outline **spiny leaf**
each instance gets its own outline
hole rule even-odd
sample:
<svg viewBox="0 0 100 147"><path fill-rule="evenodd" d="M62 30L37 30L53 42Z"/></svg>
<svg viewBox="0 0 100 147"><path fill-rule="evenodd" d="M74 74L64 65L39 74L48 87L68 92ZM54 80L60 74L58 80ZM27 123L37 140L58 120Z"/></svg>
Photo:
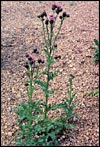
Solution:
<svg viewBox="0 0 100 147"><path fill-rule="evenodd" d="M49 75L49 81L52 80L53 80L53 78L57 76L59 72L60 71L56 71L53 73L52 71Z"/></svg>
<svg viewBox="0 0 100 147"><path fill-rule="evenodd" d="M44 92L46 90L47 84L46 82L41 81L37 79L38 80L34 80L34 82L41 86L41 87L43 90Z"/></svg>
<svg viewBox="0 0 100 147"><path fill-rule="evenodd" d="M90 46L91 49L93 49L97 50L97 48L93 46Z"/></svg>
<svg viewBox="0 0 100 147"><path fill-rule="evenodd" d="M53 104L53 105L48 107L48 112L50 110L54 110L60 108L65 108L65 104L61 103L57 104Z"/></svg>
<svg viewBox="0 0 100 147"><path fill-rule="evenodd" d="M94 43L99 47L99 41L96 39L94 39Z"/></svg>

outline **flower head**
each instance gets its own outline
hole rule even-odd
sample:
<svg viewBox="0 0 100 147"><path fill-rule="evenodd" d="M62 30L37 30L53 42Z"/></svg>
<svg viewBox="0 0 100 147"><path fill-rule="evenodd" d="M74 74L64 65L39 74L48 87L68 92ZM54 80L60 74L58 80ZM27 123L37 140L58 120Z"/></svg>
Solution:
<svg viewBox="0 0 100 147"><path fill-rule="evenodd" d="M24 65L25 68L28 69L29 69L29 65L27 61Z"/></svg>
<svg viewBox="0 0 100 147"><path fill-rule="evenodd" d="M32 53L40 54L39 53L39 52L37 48L35 48Z"/></svg>
<svg viewBox="0 0 100 147"><path fill-rule="evenodd" d="M61 5L60 4L56 4L56 7L59 9L61 9Z"/></svg>
<svg viewBox="0 0 100 147"><path fill-rule="evenodd" d="M64 16L59 16L60 19L64 18L62 17Z"/></svg>
<svg viewBox="0 0 100 147"><path fill-rule="evenodd" d="M62 12L63 9L62 9L60 4L55 5L57 6L56 12L58 15L61 11Z"/></svg>
<svg viewBox="0 0 100 147"><path fill-rule="evenodd" d="M55 18L55 17L52 13L49 18L50 20L51 25L53 22L54 24Z"/></svg>
<svg viewBox="0 0 100 147"><path fill-rule="evenodd" d="M29 55L28 58L29 61L31 61L35 62L36 60L36 59L33 55Z"/></svg>
<svg viewBox="0 0 100 147"><path fill-rule="evenodd" d="M54 10L58 7L57 6L56 4L52 4L52 10Z"/></svg>
<svg viewBox="0 0 100 147"><path fill-rule="evenodd" d="M43 16L44 18L44 16L47 17L47 14L45 10L44 10L42 14Z"/></svg>
<svg viewBox="0 0 100 147"><path fill-rule="evenodd" d="M65 12L63 12L63 17L69 17L70 15Z"/></svg>
<svg viewBox="0 0 100 147"><path fill-rule="evenodd" d="M47 14L45 10L39 15L38 14L38 18L42 18L40 19L44 20L44 17L47 17Z"/></svg>
<svg viewBox="0 0 100 147"><path fill-rule="evenodd" d="M43 65L44 61L42 59L38 59L38 63L42 63Z"/></svg>

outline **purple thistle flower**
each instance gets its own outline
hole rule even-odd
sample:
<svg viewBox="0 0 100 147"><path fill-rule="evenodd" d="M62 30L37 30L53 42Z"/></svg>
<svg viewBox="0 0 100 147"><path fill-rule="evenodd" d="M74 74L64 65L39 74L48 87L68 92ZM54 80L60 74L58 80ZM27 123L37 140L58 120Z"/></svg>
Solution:
<svg viewBox="0 0 100 147"><path fill-rule="evenodd" d="M52 14L51 13L49 20L50 18L50 23L52 24L55 20L55 16Z"/></svg>
<svg viewBox="0 0 100 147"><path fill-rule="evenodd" d="M55 18L54 14L50 14L50 19L51 17Z"/></svg>
<svg viewBox="0 0 100 147"><path fill-rule="evenodd" d="M44 18L44 16L47 17L47 14L45 10L44 10L42 14L43 16Z"/></svg>
<svg viewBox="0 0 100 147"><path fill-rule="evenodd" d="M36 60L36 58L34 56L30 55L29 54L28 60L31 61L35 62Z"/></svg>
<svg viewBox="0 0 100 147"><path fill-rule="evenodd" d="M58 4L55 6L59 9L61 9L61 5L59 4Z"/></svg>
<svg viewBox="0 0 100 147"><path fill-rule="evenodd" d="M55 5L57 6L56 12L58 15L61 11L62 12L63 9L62 9L60 4Z"/></svg>
<svg viewBox="0 0 100 147"><path fill-rule="evenodd" d="M57 6L56 4L52 4L52 10L54 10L58 7Z"/></svg>

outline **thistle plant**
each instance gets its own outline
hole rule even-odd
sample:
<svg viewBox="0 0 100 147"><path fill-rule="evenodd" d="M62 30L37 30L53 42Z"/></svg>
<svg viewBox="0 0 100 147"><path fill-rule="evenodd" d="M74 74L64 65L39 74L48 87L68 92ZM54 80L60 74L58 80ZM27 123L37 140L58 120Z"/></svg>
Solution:
<svg viewBox="0 0 100 147"><path fill-rule="evenodd" d="M28 78L28 79L25 85L29 99L27 103L20 103L19 107L14 110L14 111L18 116L18 123L19 129L17 133L16 144L18 146L30 146L34 145L39 146L55 146L59 145L58 138L58 134L64 130L70 128L72 129L74 127L73 125L69 123L69 119L74 117L77 115L73 113L75 106L73 102L73 100L75 96L75 94L73 94L72 81L74 77L70 75L69 81L70 87L68 91L68 94L69 98L64 98L64 100L60 103L58 103L50 105L49 104L50 95L54 94L54 89L49 88L52 81L59 73L59 71L53 71L52 66L56 61L57 58L61 58L60 56L56 57L54 55L55 51L57 47L56 41L59 34L65 18L69 17L70 16L66 12L62 12L63 10L61 6L53 3L52 8L53 13L52 14L48 16L45 10L38 16L42 24L42 33L44 40L45 43L44 52L46 59L45 63L46 67L45 69L41 71L40 68L41 65L44 64L44 60L39 58L39 59L35 57L35 54L39 54L38 48L33 50L34 55L26 55L27 61L24 66L25 66ZM40 100L33 100L33 95L36 85L39 85L42 90L44 94L45 99L44 101ZM54 120L52 119L48 116L48 112L52 110L54 111L57 109L61 109L61 114ZM60 20L60 24L57 32L53 31L56 25L56 20L58 19ZM47 77L44 81L41 77L41 75Z"/></svg>
<svg viewBox="0 0 100 147"><path fill-rule="evenodd" d="M88 92L84 95L87 96L92 96L99 97L99 89L96 89L90 92Z"/></svg>
<svg viewBox="0 0 100 147"><path fill-rule="evenodd" d="M90 48L95 50L94 57L94 62L100 61L99 60L99 41L96 39L93 40L94 42L97 47L93 46L90 46Z"/></svg>

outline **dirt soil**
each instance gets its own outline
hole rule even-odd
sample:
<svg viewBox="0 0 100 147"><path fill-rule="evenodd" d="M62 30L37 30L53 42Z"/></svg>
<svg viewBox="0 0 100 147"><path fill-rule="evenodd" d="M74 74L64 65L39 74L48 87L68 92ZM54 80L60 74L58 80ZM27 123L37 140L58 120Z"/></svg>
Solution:
<svg viewBox="0 0 100 147"><path fill-rule="evenodd" d="M80 115L74 119L75 129L69 130L65 136L60 138L60 146L99 146L99 99L95 96L86 96L85 94L99 88L99 64L94 64L93 58L94 50L89 49L90 45L94 45L93 40L94 38L98 39L99 21L99 1L60 1L63 8L66 12L70 14L70 17L66 19L64 23L59 36L57 42L58 47L54 55L61 55L61 59L55 63L55 68L60 70L62 72L52 81L52 87L54 87L55 91L54 95L49 98L49 103L55 103L60 101L65 98L69 85L68 81L70 74L74 75L73 86L74 91L77 95L74 101L76 105L75 112ZM25 82L27 78L25 72L24 64L26 59L25 57L26 53L31 53L34 48L38 48L40 52L40 56L44 57L43 50L44 44L43 39L41 33L41 21L36 17L45 9L48 13L52 13L50 8L52 1L2 1L1 4L1 105L2 103L1 112L1 146L13 146L15 142L13 138L18 127L16 125L16 115L12 112L13 108L17 107L20 101L27 101L28 99L25 87ZM36 99L40 99L44 96L41 90L37 88L33 96L33 100ZM53 113L53 117L57 117L57 113ZM45 65L44 63L43 69Z"/></svg>

